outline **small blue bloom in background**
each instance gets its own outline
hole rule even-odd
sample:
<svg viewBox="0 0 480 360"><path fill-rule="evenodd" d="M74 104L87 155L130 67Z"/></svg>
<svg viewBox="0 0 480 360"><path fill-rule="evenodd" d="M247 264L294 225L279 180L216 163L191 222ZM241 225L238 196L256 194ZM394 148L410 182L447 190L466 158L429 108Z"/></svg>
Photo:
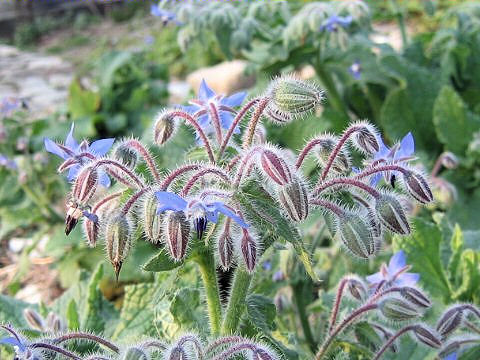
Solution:
<svg viewBox="0 0 480 360"><path fill-rule="evenodd" d="M182 107L187 112L191 114L198 112L201 112L198 120L199 124L205 132L206 134L210 134L214 132L213 123L213 119L211 118L210 105L213 104L216 108L220 119L221 127L225 129L229 129L234 119L232 112L221 108L222 106L230 108L240 106L246 97L246 92L239 92L230 96L218 95L210 88L204 80L202 80L199 90L197 99L190 101L191 105ZM237 126L233 132L237 134L240 133L240 130Z"/></svg>
<svg viewBox="0 0 480 360"><path fill-rule="evenodd" d="M355 61L349 68L348 70L351 75L357 80L359 80L361 76L361 65L359 61Z"/></svg>
<svg viewBox="0 0 480 360"><path fill-rule="evenodd" d="M275 282L277 282L285 280L285 276L283 272L284 271L278 270L272 276L272 280Z"/></svg>
<svg viewBox="0 0 480 360"><path fill-rule="evenodd" d="M406 264L406 257L404 251L400 250L391 257L388 266L384 263L381 267L380 272L374 274L366 277L367 281L369 282L371 287L375 287L384 281L389 285L402 287L405 286L413 286L418 282L420 275L416 273L408 273L410 266Z"/></svg>
<svg viewBox="0 0 480 360"><path fill-rule="evenodd" d="M0 154L0 167L5 167L10 170L14 170L18 168L18 167L15 161L10 159L6 156L2 154Z"/></svg>
<svg viewBox="0 0 480 360"><path fill-rule="evenodd" d="M267 271L270 271L272 267L271 261L268 260L266 261L262 264L263 269Z"/></svg>
<svg viewBox="0 0 480 360"><path fill-rule="evenodd" d="M174 13L166 10L162 8L155 4L151 4L151 15L155 16L160 18L164 25L166 25L169 23L173 23L177 25L182 25L182 23L176 19L176 14Z"/></svg>
<svg viewBox="0 0 480 360"><path fill-rule="evenodd" d="M144 43L147 45L152 45L154 43L155 39L153 36L149 35L148 35L144 37Z"/></svg>
<svg viewBox="0 0 480 360"><path fill-rule="evenodd" d="M457 352L454 352L452 353L447 356L442 359L444 360L457 360Z"/></svg>
<svg viewBox="0 0 480 360"><path fill-rule="evenodd" d="M0 103L0 113L4 116L10 116L14 111L18 109L22 106L22 102L19 98L13 97L4 97Z"/></svg>
<svg viewBox="0 0 480 360"><path fill-rule="evenodd" d="M110 149L116 139L110 138L97 140L90 144L84 140L79 145L73 136L74 128L73 122L71 128L64 145L59 144L47 138L44 139L44 146L47 151L60 157L66 161L71 159L71 163L67 177L70 182L75 179L82 166L94 158L104 156ZM99 177L99 183L105 187L109 187L111 182L109 176L104 172L100 170ZM90 156L85 156L89 154Z"/></svg>
<svg viewBox="0 0 480 360"><path fill-rule="evenodd" d="M327 20L326 19L322 25L321 24L320 30L325 30L329 32L333 32L338 30L339 26L344 28L348 27L351 23L353 19L352 20L352 16L346 16L344 17L336 15L331 15Z"/></svg>
<svg viewBox="0 0 480 360"><path fill-rule="evenodd" d="M223 203L218 201L206 202L196 199L188 201L174 193L165 191L159 191L155 193L158 202L157 215L169 210L177 212L184 212L186 219L192 219L197 233L198 238L201 238L203 233L206 229L208 221L217 224L219 213L221 213L235 221L241 228L248 228L248 226L241 217L237 215L228 207Z"/></svg>

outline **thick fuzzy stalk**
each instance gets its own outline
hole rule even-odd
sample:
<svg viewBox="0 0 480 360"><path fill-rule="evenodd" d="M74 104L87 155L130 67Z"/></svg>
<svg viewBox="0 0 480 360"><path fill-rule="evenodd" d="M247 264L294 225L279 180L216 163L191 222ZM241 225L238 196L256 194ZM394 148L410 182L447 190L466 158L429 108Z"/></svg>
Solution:
<svg viewBox="0 0 480 360"><path fill-rule="evenodd" d="M343 294L345 287L348 282L348 279L344 278L343 278L340 283L337 291L335 301L332 310L331 316L329 322L329 328L328 333L332 333L335 324L340 306Z"/></svg>
<svg viewBox="0 0 480 360"><path fill-rule="evenodd" d="M361 189L373 196L374 198L378 198L380 195L380 193L372 187L356 179L348 178L337 178L326 182L317 186L314 191L314 195L317 195L324 190L332 186L339 185L346 185L356 187Z"/></svg>
<svg viewBox="0 0 480 360"><path fill-rule="evenodd" d="M142 188L146 186L144 184L137 175L131 171L118 161L110 159L100 159L96 161L95 161L93 166L95 167L99 167L105 165L110 166L119 170L125 174L140 188Z"/></svg>
<svg viewBox="0 0 480 360"><path fill-rule="evenodd" d="M377 360L380 359L384 352L393 344L395 340L401 336L409 331L413 330L415 327L414 325L410 325L403 328L396 333L388 339L388 340L376 354L373 360Z"/></svg>
<svg viewBox="0 0 480 360"><path fill-rule="evenodd" d="M160 175L157 168L152 156L148 150L137 140L133 139L126 141L125 146L133 148L135 150L142 156L146 163L152 175L157 182L160 181Z"/></svg>
<svg viewBox="0 0 480 360"><path fill-rule="evenodd" d="M361 179L380 172L391 171L398 171L402 173L403 174L408 174L409 171L403 167L398 165L384 165L380 166L370 167L355 176L355 179Z"/></svg>
<svg viewBox="0 0 480 360"><path fill-rule="evenodd" d="M236 330L245 307L245 301L253 275L252 275L240 267L237 268L233 284L231 289L228 303L222 326L222 335L232 335Z"/></svg>
<svg viewBox="0 0 480 360"><path fill-rule="evenodd" d="M76 360L81 360L81 358L75 354L60 347L53 345L45 343L35 343L29 346L32 348L39 348L49 350L63 355L68 358Z"/></svg>
<svg viewBox="0 0 480 360"><path fill-rule="evenodd" d="M246 136L243 143L243 148L246 149L251 145L255 133L256 127L257 125L263 112L268 104L270 100L271 99L265 98L263 98L258 104L254 113L250 121L247 131Z"/></svg>
<svg viewBox="0 0 480 360"><path fill-rule="evenodd" d="M314 147L322 143L323 139L320 139L316 138L318 139L313 139L307 143L303 149L300 153L298 157L295 165L297 169L301 166L306 157Z"/></svg>
<svg viewBox="0 0 480 360"><path fill-rule="evenodd" d="M222 132L221 127L219 114L217 109L215 105L211 103L209 105L209 111L212 118L218 144L222 144Z"/></svg>
<svg viewBox="0 0 480 360"><path fill-rule="evenodd" d="M136 192L138 193L133 194L130 198L125 204L122 209L122 213L126 216L130 209L141 197L146 192L150 190L150 187L146 187Z"/></svg>
<svg viewBox="0 0 480 360"><path fill-rule="evenodd" d="M108 348L114 352L118 353L119 352L119 348L114 344L103 338L95 335L94 334L78 332L71 332L73 333L68 333L57 338L53 340L54 345L55 344L59 344L66 341L70 340L83 339L89 340L103 345Z"/></svg>
<svg viewBox="0 0 480 360"><path fill-rule="evenodd" d="M218 168L209 167L201 170L196 173L192 175L191 179L187 182L182 190L182 195L183 197L187 195L191 189L195 184L195 183L203 177L209 174L215 175L220 179L226 182L226 183L230 183L230 179L228 175L222 170Z"/></svg>
<svg viewBox="0 0 480 360"><path fill-rule="evenodd" d="M166 190L171 183L178 177L189 171L194 171L200 169L202 166L198 164L189 164L181 167L175 170L167 176L164 180L160 185L160 189L165 190Z"/></svg>

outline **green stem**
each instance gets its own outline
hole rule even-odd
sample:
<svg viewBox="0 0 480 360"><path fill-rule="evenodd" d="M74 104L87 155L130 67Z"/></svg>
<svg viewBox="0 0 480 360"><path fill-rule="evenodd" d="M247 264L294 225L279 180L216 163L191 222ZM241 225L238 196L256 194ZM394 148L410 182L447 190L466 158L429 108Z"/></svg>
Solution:
<svg viewBox="0 0 480 360"><path fill-rule="evenodd" d="M303 332L308 345L312 352L315 352L317 345L314 339L306 311L305 297L304 285L302 282L299 282L293 286L293 300L296 305L298 312L299 317Z"/></svg>
<svg viewBox="0 0 480 360"><path fill-rule="evenodd" d="M227 308L222 327L222 334L227 335L234 334L240 321L240 319L245 307L245 302L249 287L253 276L241 268L237 268L229 299Z"/></svg>
<svg viewBox="0 0 480 360"><path fill-rule="evenodd" d="M406 29L405 21L405 17L403 9L401 9L399 4L398 4L397 0L392 0L393 5L395 9L395 12L397 20L401 32L402 40L402 44L404 48L407 44L408 40Z"/></svg>
<svg viewBox="0 0 480 360"><path fill-rule="evenodd" d="M31 187L26 184L21 184L22 189L26 195L40 210L42 212L55 222L62 222L63 218L53 209L46 198L36 193Z"/></svg>
<svg viewBox="0 0 480 360"><path fill-rule="evenodd" d="M220 298L219 289L217 280L215 263L213 255L211 251L204 252L196 257L195 260L199 266L202 279L204 284L207 302L208 311L210 322L212 335L218 335L220 331L221 317L222 316Z"/></svg>

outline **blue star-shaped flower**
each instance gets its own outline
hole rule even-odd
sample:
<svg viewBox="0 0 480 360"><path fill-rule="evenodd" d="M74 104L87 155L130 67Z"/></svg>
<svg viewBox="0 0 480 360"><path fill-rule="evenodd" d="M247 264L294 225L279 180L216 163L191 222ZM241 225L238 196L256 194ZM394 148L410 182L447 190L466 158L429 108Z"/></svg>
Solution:
<svg viewBox="0 0 480 360"><path fill-rule="evenodd" d="M359 61L355 61L349 68L348 70L351 75L357 80L359 80L361 76L361 65Z"/></svg>
<svg viewBox="0 0 480 360"><path fill-rule="evenodd" d="M406 286L413 286L418 282L420 275L416 273L408 273L410 266L406 264L406 257L404 251L400 250L391 257L388 266L384 263L381 267L380 272L374 274L366 277L367 281L369 282L371 287L377 287L381 282L385 281L388 285L401 287Z"/></svg>
<svg viewBox="0 0 480 360"><path fill-rule="evenodd" d="M202 80L198 94L198 99L189 101L191 105L182 107L186 112L193 114L198 112L199 117L198 120L199 124L207 135L214 132L213 121L210 110L210 104L214 105L219 115L221 126L224 129L229 129L234 119L232 111L226 110L241 105L245 98L247 92L239 92L230 96L218 95L210 88L204 80ZM237 134L240 133L240 130L237 126L233 132ZM197 134L197 141L199 140Z"/></svg>
<svg viewBox="0 0 480 360"><path fill-rule="evenodd" d="M182 23L176 19L176 14L174 13L166 10L155 4L151 4L151 15L158 17L162 20L163 24L165 25L169 23L173 23L177 25L182 25Z"/></svg>
<svg viewBox="0 0 480 360"><path fill-rule="evenodd" d="M83 165L95 158L103 156L109 151L113 144L115 139L111 138L97 140L90 144L84 140L79 145L73 136L74 126L73 122L71 128L64 145L55 142L47 138L44 139L44 146L47 151L60 157L64 160L64 168L69 170L67 178L70 182L75 179ZM101 171L99 173L99 183L105 187L109 187L111 182L109 177L105 172Z"/></svg>
<svg viewBox="0 0 480 360"><path fill-rule="evenodd" d="M11 336L0 338L0 345L6 345L13 346L18 354L19 353L23 353L27 350L27 345L26 340L25 340L21 337L11 328L7 326L0 326L0 327L10 333L13 336Z"/></svg>
<svg viewBox="0 0 480 360"><path fill-rule="evenodd" d="M321 25L320 30L325 30L329 32L333 32L338 30L339 26L340 26L344 28L348 27L351 23L353 19L352 20L352 16L344 16L346 17L339 16L334 14L324 21L325 22Z"/></svg>
<svg viewBox="0 0 480 360"><path fill-rule="evenodd" d="M184 212L186 219L192 219L197 233L198 238L201 238L203 233L206 229L208 221L217 224L219 213L221 213L235 221L240 226L243 228L248 228L248 226L241 217L237 215L228 207L223 203L219 201L208 202L195 199L188 201L174 193L165 191L159 191L155 193L158 202L157 211L157 215L169 210L177 212Z"/></svg>

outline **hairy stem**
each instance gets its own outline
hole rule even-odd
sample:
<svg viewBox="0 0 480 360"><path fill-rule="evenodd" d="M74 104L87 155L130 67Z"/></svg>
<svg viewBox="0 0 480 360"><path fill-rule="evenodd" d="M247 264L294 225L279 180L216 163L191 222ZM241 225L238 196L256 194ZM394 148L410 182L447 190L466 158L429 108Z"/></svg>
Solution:
<svg viewBox="0 0 480 360"><path fill-rule="evenodd" d="M218 144L222 144L222 133L219 115L216 106L212 103L209 104L209 109L210 115L212 118Z"/></svg>
<svg viewBox="0 0 480 360"><path fill-rule="evenodd" d="M235 272L234 282L231 289L228 303L226 313L223 320L222 329L222 335L232 335L236 330L245 307L245 302L249 287L253 276L239 266Z"/></svg>
<svg viewBox="0 0 480 360"><path fill-rule="evenodd" d="M144 193L150 190L150 187L146 187L136 192L138 193L133 194L130 198L124 205L122 209L122 213L125 215L127 214L130 209L141 197Z"/></svg>
<svg viewBox="0 0 480 360"><path fill-rule="evenodd" d="M75 354L60 347L53 345L45 343L35 343L31 345L30 346L30 347L35 348L41 348L49 350L63 355L71 359L77 360L81 360L81 358Z"/></svg>
<svg viewBox="0 0 480 360"><path fill-rule="evenodd" d="M329 201L325 200L317 199L315 199L310 201L311 204L320 206L325 208L334 213L334 214L338 216L342 216L345 212L342 208L335 204Z"/></svg>
<svg viewBox="0 0 480 360"><path fill-rule="evenodd" d="M201 170L196 173L192 175L191 179L187 182L182 190L182 195L183 197L187 195L191 189L195 184L195 183L203 177L209 174L215 175L219 178L227 183L230 183L230 179L228 175L222 169L218 168L209 167Z"/></svg>
<svg viewBox="0 0 480 360"><path fill-rule="evenodd" d="M59 337L55 338L53 341L54 344L59 344L66 341L70 340L79 339L84 339L92 341L103 345L108 348L114 352L118 353L119 352L119 348L114 344L103 338L95 335L94 334L78 332L74 332L72 333L68 333Z"/></svg>
<svg viewBox="0 0 480 360"><path fill-rule="evenodd" d="M326 182L317 186L314 191L314 195L318 195L321 192L330 187L337 185L346 185L356 187L361 189L373 196L374 198L378 198L380 195L380 193L372 187L356 179L348 178L337 178Z"/></svg>
<svg viewBox="0 0 480 360"><path fill-rule="evenodd" d="M391 171L398 171L405 175L409 173L409 170L408 170L401 166L397 165L389 164L391 165L384 165L380 166L370 167L360 173L353 178L357 179L361 179L380 172Z"/></svg>
<svg viewBox="0 0 480 360"><path fill-rule="evenodd" d="M178 177L186 173L186 172L193 171L200 169L202 166L199 164L189 164L181 167L175 170L167 176L164 180L160 185L161 190L166 190L171 183Z"/></svg>
<svg viewBox="0 0 480 360"><path fill-rule="evenodd" d="M128 140L125 144L127 147L131 147L134 149L142 156L146 163L152 175L157 182L160 181L160 175L157 168L152 156L148 150L144 147L142 143L135 139L130 139L132 140Z"/></svg>
<svg viewBox="0 0 480 360"><path fill-rule="evenodd" d="M255 133L256 127L258 123L263 112L268 104L270 100L271 99L265 98L264 98L260 100L252 117L250 120L246 135L243 144L243 149L247 149L251 144Z"/></svg>
<svg viewBox="0 0 480 360"><path fill-rule="evenodd" d="M415 325L410 325L403 328L396 333L388 339L388 340L380 349L376 354L373 360L377 360L380 359L384 352L393 344L395 340L407 332L413 330L415 327Z"/></svg>
<svg viewBox="0 0 480 360"><path fill-rule="evenodd" d="M306 157L314 147L322 143L323 140L319 138L314 138L316 139L313 139L308 142L300 153L298 157L295 165L297 169L301 166L303 162Z"/></svg>
<svg viewBox="0 0 480 360"><path fill-rule="evenodd" d="M95 161L93 166L96 168L105 165L107 165L119 170L126 175L140 188L146 187L145 186L138 176L118 161L110 159L100 159Z"/></svg>
<svg viewBox="0 0 480 360"><path fill-rule="evenodd" d="M328 333L332 333L337 317L341 302L344 290L348 282L348 279L344 278L342 278L337 291L331 315L329 322L329 328Z"/></svg>

